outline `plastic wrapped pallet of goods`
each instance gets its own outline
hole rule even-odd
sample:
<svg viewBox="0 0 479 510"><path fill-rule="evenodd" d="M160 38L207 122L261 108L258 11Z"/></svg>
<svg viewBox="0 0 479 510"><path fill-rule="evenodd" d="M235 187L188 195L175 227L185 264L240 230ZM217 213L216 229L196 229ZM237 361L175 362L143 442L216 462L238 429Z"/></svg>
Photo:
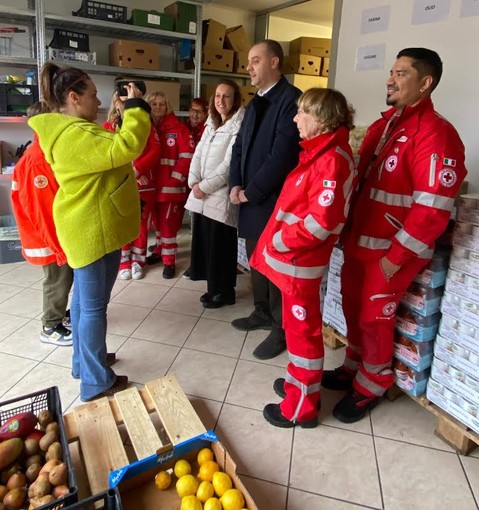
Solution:
<svg viewBox="0 0 479 510"><path fill-rule="evenodd" d="M133 25L138 26L161 29L162 30L172 31L174 26L174 20L173 15L166 13L161 13L157 11L148 11L140 9L133 9L131 17L129 23Z"/></svg>
<svg viewBox="0 0 479 510"><path fill-rule="evenodd" d="M171 469L180 458L186 459L197 469L195 462L199 451L206 447L211 449L221 470L229 475L235 488L241 491L245 500L244 509L259 510L236 473L236 465L214 433L206 430L174 376L169 375L148 383L140 390L133 387L115 394L114 399L103 398L77 407L65 416L67 435L78 471L84 471L91 493L99 493L111 487L118 487L124 510L150 510L156 508L167 510L177 510L181 503L174 487L159 491L155 483L155 476L161 471ZM103 455L97 455L100 448Z"/></svg>
<svg viewBox="0 0 479 510"><path fill-rule="evenodd" d="M58 433L64 462L67 469L67 481L69 492L65 495L53 502L37 507L39 510L56 509L66 507L77 501L77 488L75 474L72 465L71 457L66 436L59 393L57 387L50 387L50 388L26 395L5 401L0 403L0 425L2 425L11 418L21 413L31 412L38 416L41 411L51 411L54 421L58 422Z"/></svg>
<svg viewBox="0 0 479 510"><path fill-rule="evenodd" d="M120 495L118 489L114 488L96 495L84 499L73 505L68 507L68 510L91 510L93 507L97 510L122 510L123 508Z"/></svg>
<svg viewBox="0 0 479 510"><path fill-rule="evenodd" d="M53 61L58 61L58 60L70 62L81 62L96 65L96 52L79 51L75 50L67 49L51 48L47 48L47 59Z"/></svg>
<svg viewBox="0 0 479 510"><path fill-rule="evenodd" d="M76 32L71 31L58 28L55 28L53 38L49 45L50 48L71 49L86 52L90 52L89 43L89 35L84 33Z"/></svg>
<svg viewBox="0 0 479 510"><path fill-rule="evenodd" d="M127 23L127 7L119 5L105 3L92 0L82 0L82 5L78 11L72 11L72 16L77 16L121 23Z"/></svg>
<svg viewBox="0 0 479 510"><path fill-rule="evenodd" d="M169 5L164 8L164 12L171 14L174 18L174 29L178 32L192 34L196 34L197 30L197 18L196 5L183 2L176 2Z"/></svg>

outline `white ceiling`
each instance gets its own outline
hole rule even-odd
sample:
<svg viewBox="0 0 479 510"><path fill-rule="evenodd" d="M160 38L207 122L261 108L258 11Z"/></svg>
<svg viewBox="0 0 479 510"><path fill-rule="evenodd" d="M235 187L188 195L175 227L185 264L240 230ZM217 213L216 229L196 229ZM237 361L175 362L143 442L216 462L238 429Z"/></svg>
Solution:
<svg viewBox="0 0 479 510"><path fill-rule="evenodd" d="M332 27L333 16L335 0L308 0L294 6L284 8L280 10L275 10L281 6L293 3L292 1L270 0L241 0L241 3L236 0L213 0L213 3L217 3L225 6L237 8L240 4L242 9L250 11L254 13L269 11L275 11L271 14L275 16L301 22Z"/></svg>

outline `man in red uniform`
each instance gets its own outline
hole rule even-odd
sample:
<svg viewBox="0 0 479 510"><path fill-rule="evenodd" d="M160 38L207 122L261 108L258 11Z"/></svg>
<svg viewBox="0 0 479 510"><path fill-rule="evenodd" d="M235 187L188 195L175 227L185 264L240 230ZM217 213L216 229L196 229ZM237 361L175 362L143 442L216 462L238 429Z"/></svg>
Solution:
<svg viewBox="0 0 479 510"><path fill-rule="evenodd" d="M345 260L342 276L343 306L348 328L348 346L344 363L334 371L324 371L322 387L338 390L348 390L347 395L334 407L333 414L340 421L350 423L360 420L378 403L379 399L393 383L393 374L391 369L396 308L407 288L416 275L431 259L435 242L447 226L455 197L466 174L464 147L455 128L435 111L430 96L438 84L442 74L442 62L435 51L422 48L408 48L400 51L386 83L387 91L386 103L392 107L370 126L360 150L359 175L359 189L343 236Z"/></svg>

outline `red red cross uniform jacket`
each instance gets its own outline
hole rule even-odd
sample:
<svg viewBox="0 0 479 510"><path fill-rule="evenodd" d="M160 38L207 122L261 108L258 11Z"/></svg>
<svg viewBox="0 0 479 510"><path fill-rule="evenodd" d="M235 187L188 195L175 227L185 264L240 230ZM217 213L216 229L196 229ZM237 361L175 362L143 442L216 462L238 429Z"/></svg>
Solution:
<svg viewBox="0 0 479 510"><path fill-rule="evenodd" d="M273 214L259 240L250 262L252 266L264 274L281 289L283 302L283 326L285 330L289 359L285 386L286 396L281 404L282 414L291 421L307 421L317 414L324 355L319 290L322 277L326 273L332 249L343 227L348 213L351 194L356 182L356 176L353 158L348 142L349 131L343 127L333 133L322 134L312 139L301 142L303 150L300 154L299 164L287 177Z"/></svg>
<svg viewBox="0 0 479 510"><path fill-rule="evenodd" d="M360 192L354 202L348 224L343 234L345 261L342 277L343 305L348 328L348 339L351 347L347 349L345 367L357 373L354 385L357 390L369 396L381 395L394 382L391 367L396 306L413 278L432 257L435 241L447 227L455 197L466 174L464 146L455 128L435 111L430 97L413 106L406 107L394 126L385 144L376 156L378 144L389 120L397 111L393 108L387 111L369 128L360 150L359 176L360 180ZM379 261L384 256L401 268L388 282L380 267Z"/></svg>
<svg viewBox="0 0 479 510"><path fill-rule="evenodd" d="M59 243L53 219L52 207L55 196L59 187L50 166L46 161L37 139L35 135L34 141L15 166L12 181L12 204L22 243L22 253L27 261L35 265L46 265L56 262L59 266L67 263L66 257Z"/></svg>

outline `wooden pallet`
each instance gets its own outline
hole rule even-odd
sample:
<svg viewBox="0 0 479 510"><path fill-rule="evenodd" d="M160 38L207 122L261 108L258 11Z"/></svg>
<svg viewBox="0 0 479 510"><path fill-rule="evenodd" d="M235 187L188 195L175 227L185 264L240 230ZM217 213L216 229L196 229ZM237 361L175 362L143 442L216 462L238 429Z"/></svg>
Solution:
<svg viewBox="0 0 479 510"><path fill-rule="evenodd" d="M427 399L424 395L417 397L410 395L395 385L388 390L386 397L392 401L403 395L408 396L437 417L435 432L437 436L462 455L467 455L473 450L479 446L479 435L450 415L445 411Z"/></svg>
<svg viewBox="0 0 479 510"><path fill-rule="evenodd" d="M136 461L171 450L179 444L205 433L205 428L175 377L170 375L148 383L141 390L133 387L117 393L112 399L102 398L77 407L71 412L64 415L65 428L79 484L79 498L82 499L108 489L110 472L123 468ZM154 474L160 470L172 467L175 462L174 458L160 467L155 463L156 467L120 484L124 510L175 509L180 503L173 484L169 491L159 491L154 484ZM235 484L243 493L250 510L258 509L241 482L236 476L236 467L221 443L210 443L218 463L232 478ZM184 456L192 462L196 459L196 451L191 451ZM137 501L140 492L143 506Z"/></svg>
<svg viewBox="0 0 479 510"><path fill-rule="evenodd" d="M323 341L326 346L333 350L337 349L346 345L347 345L347 341L346 337L337 332L333 327L329 325L323 324L323 330L322 328L323 336Z"/></svg>

